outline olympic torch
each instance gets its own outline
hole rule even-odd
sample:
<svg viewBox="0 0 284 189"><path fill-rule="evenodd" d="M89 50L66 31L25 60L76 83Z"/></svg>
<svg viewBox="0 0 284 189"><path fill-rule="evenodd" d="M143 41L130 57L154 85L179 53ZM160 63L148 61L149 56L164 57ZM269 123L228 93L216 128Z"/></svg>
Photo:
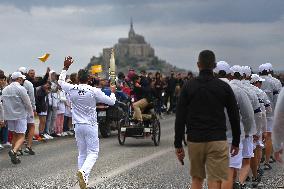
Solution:
<svg viewBox="0 0 284 189"><path fill-rule="evenodd" d="M115 71L116 70L115 65L114 49L112 47L111 51L110 64L109 70L110 78L110 85L115 85L116 74Z"/></svg>

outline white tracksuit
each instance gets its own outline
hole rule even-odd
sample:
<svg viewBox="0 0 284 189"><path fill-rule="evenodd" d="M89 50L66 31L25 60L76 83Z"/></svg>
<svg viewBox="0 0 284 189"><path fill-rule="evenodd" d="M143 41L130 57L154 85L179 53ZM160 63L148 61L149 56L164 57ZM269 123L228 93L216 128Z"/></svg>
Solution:
<svg viewBox="0 0 284 189"><path fill-rule="evenodd" d="M75 124L75 135L77 143L79 153L78 158L78 169L84 172L87 180L91 170L95 163L98 157L99 149L98 129L96 107L96 102L104 103L110 105L114 105L116 100L114 93L109 97L103 93L100 89L84 84L75 85L65 82L66 74L66 70L63 70L60 75L58 83L61 87L69 96L72 108L72 123Z"/></svg>
<svg viewBox="0 0 284 189"><path fill-rule="evenodd" d="M282 89L278 97L278 100L276 104L274 115L274 123L272 135L272 140L274 151L277 152L281 150L284 146L283 147L284 141L284 89Z"/></svg>
<svg viewBox="0 0 284 189"><path fill-rule="evenodd" d="M273 124L273 117L275 106L277 99L279 91L280 90L277 84L276 85L276 80L272 77L268 75L259 76L266 80L262 82L262 84L261 89L266 93L271 103L272 112L267 112L267 132L272 132Z"/></svg>
<svg viewBox="0 0 284 189"><path fill-rule="evenodd" d="M245 135L249 135L252 124L253 126L254 118L254 114L252 106L250 102L249 98L245 92L239 87L230 83L228 79L224 78L219 78L224 81L230 85L234 93L239 107L240 112L241 138L240 146L239 147L240 151L237 155L233 157L229 156L230 158L230 163L229 167L239 169L242 167L243 152L242 154L243 146L242 142L245 138ZM231 144L232 140L232 134L231 127L227 114L226 110L225 112L226 118L226 123L227 129L226 133L229 144Z"/></svg>
<svg viewBox="0 0 284 189"><path fill-rule="evenodd" d="M246 137L243 141L243 158L249 158L254 157L254 153L253 152L254 148L253 139L253 135L256 135L257 131L257 127L256 123L255 118L252 123L250 132L248 133L246 133ZM257 111L262 111L260 109L260 105L257 97L254 91L250 88L243 84L243 82L239 80L234 79L229 82L233 85L235 85L241 88L247 95L248 96L254 111L255 112L254 117L254 119ZM257 112L259 113L261 112Z"/></svg>

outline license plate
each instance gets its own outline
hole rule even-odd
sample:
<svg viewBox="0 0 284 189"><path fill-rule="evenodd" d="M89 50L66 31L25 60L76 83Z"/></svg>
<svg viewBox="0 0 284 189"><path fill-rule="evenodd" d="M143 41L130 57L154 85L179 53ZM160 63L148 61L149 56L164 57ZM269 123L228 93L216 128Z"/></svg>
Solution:
<svg viewBox="0 0 284 189"><path fill-rule="evenodd" d="M144 132L146 133L150 133L151 129L150 131L150 128L144 128Z"/></svg>
<svg viewBox="0 0 284 189"><path fill-rule="evenodd" d="M106 115L106 111L100 111L99 113L98 111L98 116L101 117L107 116Z"/></svg>

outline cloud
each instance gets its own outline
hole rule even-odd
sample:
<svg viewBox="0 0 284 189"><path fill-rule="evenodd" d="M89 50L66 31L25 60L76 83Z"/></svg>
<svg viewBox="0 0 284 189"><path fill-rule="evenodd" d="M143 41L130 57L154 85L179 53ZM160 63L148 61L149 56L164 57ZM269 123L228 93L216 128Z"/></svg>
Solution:
<svg viewBox="0 0 284 189"><path fill-rule="evenodd" d="M75 71L85 66L93 55L97 55L102 52L102 48L114 45L120 37L126 37L128 33L130 16L134 17L134 27L136 32L145 36L146 40L155 48L157 54L160 58L180 67L196 70L196 59L200 51L204 49L211 49L215 51L218 59L222 59L234 64L248 64L255 68L260 64L270 60L276 69L283 69L282 62L283 56L281 51L284 47L284 20L282 6L284 2L275 0L273 4L269 1L262 0L256 1L229 1L225 0L211 1L161 1L129 1L125 0L119 1L71 1L67 0L59 1L52 0L46 1L12 1L1 1L0 8L0 21L1 25L0 36L0 68L10 73L20 66L26 66L30 68L36 68L40 74L44 73L46 67L50 66L59 72L65 55L73 55L76 61L71 71ZM52 53L50 59L46 64L39 63L35 58L46 52Z"/></svg>

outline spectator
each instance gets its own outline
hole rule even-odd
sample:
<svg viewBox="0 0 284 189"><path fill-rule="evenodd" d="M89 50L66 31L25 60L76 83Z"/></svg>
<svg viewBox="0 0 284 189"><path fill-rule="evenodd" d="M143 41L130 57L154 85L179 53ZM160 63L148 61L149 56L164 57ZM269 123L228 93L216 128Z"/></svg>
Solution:
<svg viewBox="0 0 284 189"><path fill-rule="evenodd" d="M35 153L32 149L32 145L35 129L34 116L36 112L35 98L34 91L34 87L32 83L28 80L24 80L24 81L23 85L25 89L26 89L30 100L33 108L33 115L28 115L27 118L27 143L26 148L24 152L29 154L31 155L35 155ZM27 74L27 70L25 67L21 67L17 70L20 72L24 75L26 76Z"/></svg>
<svg viewBox="0 0 284 189"><path fill-rule="evenodd" d="M155 77L154 87L157 99L156 109L157 113L160 117L161 119L162 117L162 110L163 100L162 96L163 90L163 85L164 85L162 80L161 79L161 74L158 72L156 72Z"/></svg>
<svg viewBox="0 0 284 189"><path fill-rule="evenodd" d="M68 94L65 94L66 98L65 106L64 121L63 131L63 136L69 135L73 135L75 133L73 133L74 131L72 123L72 117L71 108L71 104L69 98L70 98ZM67 79L66 82L72 84L72 81L69 79Z"/></svg>
<svg viewBox="0 0 284 189"><path fill-rule="evenodd" d="M11 145L8 141L8 128L6 123L4 122L2 125L2 129L0 126L0 143L2 147L2 143L4 148L6 146L10 147ZM2 92L4 88L5 86L6 88L7 82L6 76L5 76L3 71L1 69L0 71L0 103L2 103L2 99L1 101L2 96Z"/></svg>
<svg viewBox="0 0 284 189"><path fill-rule="evenodd" d="M66 96L64 90L63 92L60 86L58 86L59 88L58 93L58 97L59 101L58 106L56 122L55 133L60 136L62 136L63 131L64 117L65 109L66 99L67 101Z"/></svg>
<svg viewBox="0 0 284 189"><path fill-rule="evenodd" d="M47 97L50 91L51 83L52 82L47 81L46 83L38 88L36 92L36 110L39 117L39 133L41 138L46 139L51 139L53 138L49 136L44 133L46 122L47 111L49 102L48 101L48 97Z"/></svg>
<svg viewBox="0 0 284 189"><path fill-rule="evenodd" d="M17 153L22 144L23 144L24 140L25 133L27 129L27 115L33 116L33 109L26 90L22 85L26 77L19 72L14 72L11 78L13 82L8 86L4 88L2 95L3 95L3 99L4 115L8 125L9 130L13 133L12 145L12 149L9 151L9 155L13 164L17 164L21 162L17 155Z"/></svg>
<svg viewBox="0 0 284 189"><path fill-rule="evenodd" d="M139 73L141 74L140 77L140 83L142 87L150 87L150 83L148 77L147 79L147 74L145 70L143 70Z"/></svg>
<svg viewBox="0 0 284 189"><path fill-rule="evenodd" d="M46 123L45 130L46 136L50 138L53 137L58 137L58 136L55 132L55 127L57 114L58 104L58 93L57 95L58 88L57 79L57 75L54 70L50 71L51 90L49 94L48 93L48 98L49 106L48 104Z"/></svg>
<svg viewBox="0 0 284 189"><path fill-rule="evenodd" d="M166 108L168 103L170 100L170 106L168 110L167 111L168 115L171 111L173 111L175 105L173 104L175 103L174 100L174 96L177 82L175 77L175 73L172 71L170 76L167 81L167 86L165 92L165 102Z"/></svg>
<svg viewBox="0 0 284 189"><path fill-rule="evenodd" d="M34 69L30 69L27 74L26 79L27 80L31 82L33 84L34 88L36 88L43 85L47 82L49 76L50 68L47 68L45 76L44 75L43 79L39 79L35 77L36 73L35 75L35 71Z"/></svg>

